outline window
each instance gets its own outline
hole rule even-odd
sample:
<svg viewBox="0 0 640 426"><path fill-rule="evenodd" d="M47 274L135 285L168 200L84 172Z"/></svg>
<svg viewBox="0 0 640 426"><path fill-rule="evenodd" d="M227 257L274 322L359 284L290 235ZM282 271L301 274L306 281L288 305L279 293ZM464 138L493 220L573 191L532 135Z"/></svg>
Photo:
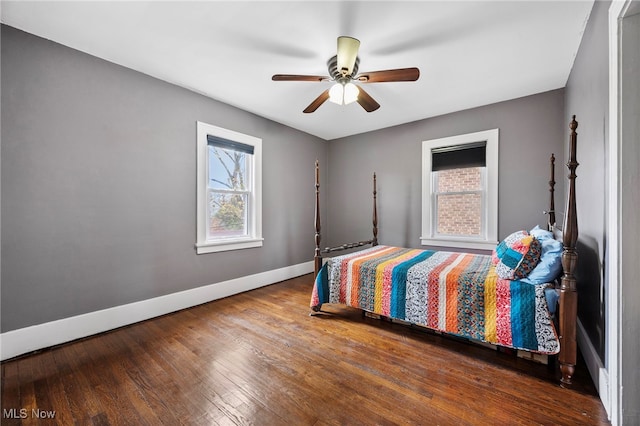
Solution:
<svg viewBox="0 0 640 426"><path fill-rule="evenodd" d="M422 244L427 245L481 249L493 249L497 243L498 175L498 145L499 129L485 131L422 142L423 169L422 174Z"/></svg>
<svg viewBox="0 0 640 426"><path fill-rule="evenodd" d="M254 137L200 122L197 122L197 239L196 246L198 254L256 247L262 246L261 205L261 168L262 140Z"/></svg>

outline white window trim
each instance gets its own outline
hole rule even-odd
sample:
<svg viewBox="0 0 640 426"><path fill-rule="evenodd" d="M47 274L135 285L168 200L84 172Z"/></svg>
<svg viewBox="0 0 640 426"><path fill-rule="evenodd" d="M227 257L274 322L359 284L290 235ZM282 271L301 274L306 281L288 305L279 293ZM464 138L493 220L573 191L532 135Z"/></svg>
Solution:
<svg viewBox="0 0 640 426"><path fill-rule="evenodd" d="M197 121L197 128L197 227L197 232L196 248L197 254L201 254L250 248L263 246L262 228L262 139L212 125ZM208 222L206 213L207 209L207 199L206 195L208 179L208 169L207 156L208 148L207 135L213 136L254 146L253 163L253 190L250 199L251 210L249 220L249 236L240 238L229 238L216 241L207 241L206 232Z"/></svg>
<svg viewBox="0 0 640 426"><path fill-rule="evenodd" d="M497 244L498 224L498 160L499 128L484 131L425 141L422 142L422 228L421 245L493 250ZM487 212L484 225L487 234L479 238L448 236L436 235L434 223L432 219L431 199L432 189L432 159L431 150L438 148L467 144L486 141L486 194Z"/></svg>

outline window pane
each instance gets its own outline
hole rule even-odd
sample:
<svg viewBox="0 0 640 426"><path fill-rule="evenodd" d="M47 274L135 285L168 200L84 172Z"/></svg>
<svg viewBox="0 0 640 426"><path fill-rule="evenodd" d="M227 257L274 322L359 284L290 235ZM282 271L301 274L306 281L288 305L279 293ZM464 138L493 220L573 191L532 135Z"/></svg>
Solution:
<svg viewBox="0 0 640 426"><path fill-rule="evenodd" d="M247 161L250 155L243 152L218 147L208 146L209 181L208 184L209 188L217 189L238 190L246 190L249 183L247 181L248 177L247 172Z"/></svg>
<svg viewBox="0 0 640 426"><path fill-rule="evenodd" d="M248 235L247 212L248 198L248 194L235 194L221 193L210 190L208 192L208 222L207 239L230 238L244 236Z"/></svg>
<svg viewBox="0 0 640 426"><path fill-rule="evenodd" d="M482 214L482 197L480 193L472 193L468 194L439 194L437 197L438 208L437 219L437 226L436 230L438 234L443 235L476 236L480 236L482 232L481 220Z"/></svg>
<svg viewBox="0 0 640 426"><path fill-rule="evenodd" d="M482 167L474 167L470 168L464 168L445 170L435 172L438 174L437 179L438 185L436 192L440 193L447 192L453 192L476 191L482 190Z"/></svg>
<svg viewBox="0 0 640 426"><path fill-rule="evenodd" d="M436 191L436 234L441 235L480 237L483 233L482 224L483 203L482 192L483 188L482 167L439 170L436 177L437 186Z"/></svg>

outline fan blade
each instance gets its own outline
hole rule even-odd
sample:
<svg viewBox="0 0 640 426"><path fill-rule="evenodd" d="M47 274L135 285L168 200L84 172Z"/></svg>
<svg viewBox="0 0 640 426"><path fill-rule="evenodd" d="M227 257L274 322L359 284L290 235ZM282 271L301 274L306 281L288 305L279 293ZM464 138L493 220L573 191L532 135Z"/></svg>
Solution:
<svg viewBox="0 0 640 426"><path fill-rule="evenodd" d="M418 68L412 67L414 68L407 68L387 70L363 73L358 75L355 79L363 83L388 82L411 81L417 81L421 73Z"/></svg>
<svg viewBox="0 0 640 426"><path fill-rule="evenodd" d="M328 89L323 92L302 112L307 113L311 113L315 111L325 102L329 99L329 89Z"/></svg>
<svg viewBox="0 0 640 426"><path fill-rule="evenodd" d="M350 76L353 72L354 67L358 53L360 41L354 38L345 36L340 36L337 41L337 70L344 76Z"/></svg>
<svg viewBox="0 0 640 426"><path fill-rule="evenodd" d="M328 81L330 78L327 76L302 75L277 74L272 76L272 81L304 81L317 82Z"/></svg>
<svg viewBox="0 0 640 426"><path fill-rule="evenodd" d="M359 91L357 102L368 112L372 112L378 109L380 106L362 87L358 87Z"/></svg>

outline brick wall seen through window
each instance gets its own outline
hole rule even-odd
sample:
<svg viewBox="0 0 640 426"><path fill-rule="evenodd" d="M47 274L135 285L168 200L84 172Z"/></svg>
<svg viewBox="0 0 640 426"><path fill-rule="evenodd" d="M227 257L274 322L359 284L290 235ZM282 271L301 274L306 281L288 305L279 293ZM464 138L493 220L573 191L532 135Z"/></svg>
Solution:
<svg viewBox="0 0 640 426"><path fill-rule="evenodd" d="M482 167L477 167L445 170L438 171L436 192L437 212L437 220L436 229L438 234L447 235L479 236L482 232Z"/></svg>

